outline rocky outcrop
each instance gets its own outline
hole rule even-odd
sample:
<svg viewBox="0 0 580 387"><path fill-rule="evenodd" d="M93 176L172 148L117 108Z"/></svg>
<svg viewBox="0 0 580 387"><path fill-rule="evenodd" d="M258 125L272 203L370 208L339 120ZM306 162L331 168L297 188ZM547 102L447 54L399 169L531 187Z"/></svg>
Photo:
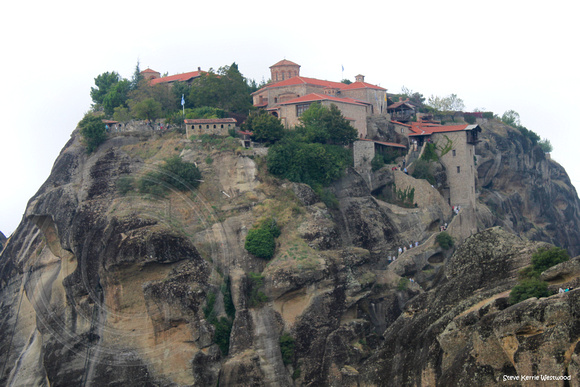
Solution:
<svg viewBox="0 0 580 387"><path fill-rule="evenodd" d="M487 226L500 225L529 239L545 241L567 249L573 255L580 254L580 230L577 225L580 220L580 203L576 192L563 168L542 151L539 146L533 147L530 140L521 135L518 130L497 121L492 120L482 125L482 141L476 147L479 180L478 185L480 192L479 199L489 208L493 216L489 216L482 222Z"/></svg>
<svg viewBox="0 0 580 387"><path fill-rule="evenodd" d="M508 195L508 179L518 180L483 143L480 155L480 197L485 203L474 213L463 212L453 217L434 186L384 168L373 173L370 187L353 168L324 192L271 177L259 157L248 157L234 145L187 141L176 133L129 132L112 135L93 155L87 155L75 132L62 151L48 180L30 201L24 218L0 256L0 385L223 385L315 386L324 385L499 385L501 375L549 373L579 377L576 291L510 306L506 300L520 269L529 264L532 253L544 242L529 242L512 232L564 244L576 237L572 225L578 225L574 201L555 206L556 219L569 222L558 232L540 222L549 218L526 204L529 199L537 205L528 181L552 173L546 187L556 204L567 190L564 177L554 178L555 164L539 158L514 164L525 176ZM117 189L118 181L148 177L165 158L176 155L196 164L203 174L203 182L196 190L184 191L169 181L165 194L144 194L134 189L122 195ZM249 230L267 219L274 219L281 231L272 260L254 257L243 247ZM547 270L542 276L554 292L559 287L577 287L580 272L577 259ZM383 201L381 193L394 183L416 188L418 207L407 208ZM443 223L456 239L456 249L443 250L434 240ZM507 231L496 227L470 236L463 227L477 215L480 229L500 222ZM386 260L401 246L419 244L401 255L393 264ZM522 210L523 221L497 217L499 207L516 218ZM538 233L525 232L524 222L534 223Z"/></svg>

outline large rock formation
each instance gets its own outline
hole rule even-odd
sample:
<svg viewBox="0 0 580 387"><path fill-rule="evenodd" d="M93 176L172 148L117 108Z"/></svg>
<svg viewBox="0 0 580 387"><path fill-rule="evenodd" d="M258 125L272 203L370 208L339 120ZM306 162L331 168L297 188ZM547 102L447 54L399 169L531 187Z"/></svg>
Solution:
<svg viewBox="0 0 580 387"><path fill-rule="evenodd" d="M371 188L352 168L329 189L335 198L325 204L309 186L281 181L266 173L263 159L231 142L190 142L176 133L158 134L139 132L113 135L93 155L87 155L75 131L56 162L50 177L30 201L24 218L0 257L0 385L164 385L272 385L485 385L501 383L501 375L545 374L580 376L575 346L579 338L575 324L577 311L576 292L510 306L506 298L517 280L517 274L543 242L529 242L515 233L573 248L578 245L578 200L575 195L564 206L561 202L574 193L562 175L556 179L557 164L545 159L518 164L524 178L509 197L506 174L516 181L518 174L496 163L492 148L481 144L480 179L485 205L477 212L481 227L502 224L467 238L461 226L467 213L453 217L434 187L385 168L374 173ZM200 167L204 180L197 190L183 191L181 182L164 180L165 193L144 194L135 189L122 194L117 185L151 178L163 159L176 154ZM259 221L273 218L282 231L270 262L253 256L243 248L247 234ZM383 201L381 193L396 181L412 185L422 194L418 207L407 208ZM544 272L553 292L560 286L577 286L580 264L575 259ZM540 213L530 208L525 200L536 200L527 184L529 178L550 180L547 204L554 205ZM446 223L459 246L457 250L444 250L434 241L440 225ZM569 223L559 231L548 227L548 211ZM521 215L541 231L533 233L513 220ZM498 218L491 196L511 215ZM419 243L390 264L399 247ZM501 141L492 134L485 141Z"/></svg>

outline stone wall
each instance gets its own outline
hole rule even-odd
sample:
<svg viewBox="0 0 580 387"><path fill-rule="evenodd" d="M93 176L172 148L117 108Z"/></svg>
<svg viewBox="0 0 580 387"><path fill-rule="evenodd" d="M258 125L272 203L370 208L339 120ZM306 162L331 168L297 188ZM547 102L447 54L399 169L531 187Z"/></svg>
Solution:
<svg viewBox="0 0 580 387"><path fill-rule="evenodd" d="M323 106L330 107L333 103L337 106L344 116L355 121L350 121L351 125L357 130L359 137L366 138L367 132L366 118L368 113L366 106L360 105L356 105L349 103L343 103L335 101L320 101ZM284 105L280 106L280 117L286 128L292 128L300 123L297 113L297 104L292 104L290 105Z"/></svg>
<svg viewBox="0 0 580 387"><path fill-rule="evenodd" d="M371 188L371 162L375 155L375 146L374 142L368 141L355 141L353 144L353 151L354 167L356 171L360 174Z"/></svg>
<svg viewBox="0 0 580 387"><path fill-rule="evenodd" d="M475 150L475 146L467 143L467 131L460 131L456 132L438 133L432 135L433 142L437 143L438 147L445 147L449 138L452 142L452 146L451 150L439 159L446 169L449 188L449 204L452 206L470 207L475 209L475 202L476 198L475 191L475 182L476 170L474 160Z"/></svg>

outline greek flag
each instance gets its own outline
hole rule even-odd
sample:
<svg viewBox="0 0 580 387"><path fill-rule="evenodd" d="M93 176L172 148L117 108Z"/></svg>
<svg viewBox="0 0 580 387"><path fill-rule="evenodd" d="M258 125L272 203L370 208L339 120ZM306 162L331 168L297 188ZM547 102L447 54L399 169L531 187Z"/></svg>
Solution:
<svg viewBox="0 0 580 387"><path fill-rule="evenodd" d="M181 105L184 106L185 102L184 100L184 96L182 93Z"/></svg>

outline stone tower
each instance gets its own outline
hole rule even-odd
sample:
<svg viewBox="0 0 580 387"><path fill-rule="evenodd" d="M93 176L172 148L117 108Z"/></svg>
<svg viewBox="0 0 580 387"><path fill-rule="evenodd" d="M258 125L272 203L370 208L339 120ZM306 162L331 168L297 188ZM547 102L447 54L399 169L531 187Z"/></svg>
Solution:
<svg viewBox="0 0 580 387"><path fill-rule="evenodd" d="M290 78L295 77L300 75L300 65L285 59L281 61L271 66L270 65L271 75L271 80L274 82L282 81Z"/></svg>

